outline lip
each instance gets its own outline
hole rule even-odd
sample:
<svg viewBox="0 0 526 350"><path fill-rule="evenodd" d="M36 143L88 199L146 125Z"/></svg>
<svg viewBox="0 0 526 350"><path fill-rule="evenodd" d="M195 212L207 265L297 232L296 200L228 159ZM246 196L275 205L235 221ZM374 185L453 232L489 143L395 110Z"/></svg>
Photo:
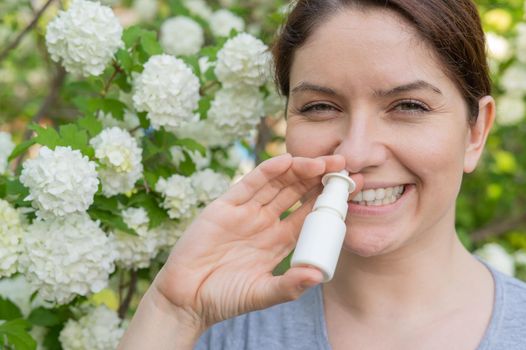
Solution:
<svg viewBox="0 0 526 350"><path fill-rule="evenodd" d="M363 206L358 204L351 201L348 202L348 215L352 214L358 216L377 216L386 215L396 211L405 203L415 190L416 186L413 184L405 184L405 189L402 195L398 200L393 203L385 205L377 206Z"/></svg>

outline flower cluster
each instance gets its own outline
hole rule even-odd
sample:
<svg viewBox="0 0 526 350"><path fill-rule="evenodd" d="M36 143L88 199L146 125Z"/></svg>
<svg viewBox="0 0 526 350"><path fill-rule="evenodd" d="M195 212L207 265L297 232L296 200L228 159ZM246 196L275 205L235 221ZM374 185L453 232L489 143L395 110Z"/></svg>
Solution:
<svg viewBox="0 0 526 350"><path fill-rule="evenodd" d="M124 45L121 39L123 30L118 20L110 8L103 6L96 2L81 0L75 0L67 11L60 11L59 15L47 26L46 39L47 48L52 59L57 62L61 61L66 70L71 73L84 76L92 75L96 76L100 75L111 60L116 51Z"/></svg>
<svg viewBox="0 0 526 350"><path fill-rule="evenodd" d="M206 152L204 156L197 150L191 150L185 149L180 146L173 146L170 148L170 152L173 162L177 167L185 158L184 152L188 152L187 153L192 161L196 165L196 169L199 170L203 169L209 166L211 161L212 155L209 149L206 149Z"/></svg>
<svg viewBox="0 0 526 350"><path fill-rule="evenodd" d="M7 201L0 199L0 278L3 277L9 276L17 271L18 263L18 259L21 252L21 241L23 234L23 228L20 213L12 207Z"/></svg>
<svg viewBox="0 0 526 350"><path fill-rule="evenodd" d="M116 265L128 269L144 268L148 267L152 258L156 255L161 244L155 232L148 230L149 219L145 208L134 208L132 207L122 211L122 216L125 223L128 227L136 231L137 235L133 235L125 232L116 231L109 237L114 241L117 254Z"/></svg>
<svg viewBox="0 0 526 350"><path fill-rule="evenodd" d="M222 49L218 52L217 59L217 64L215 68L215 74L224 87L236 88L240 89L246 86L258 87L264 85L267 79L270 57L268 52L268 48L262 41L247 33L241 33L226 42Z"/></svg>
<svg viewBox="0 0 526 350"><path fill-rule="evenodd" d="M124 329L121 325L121 321L115 311L111 310L103 305L93 308L85 315L76 321L72 319L68 320L65 326L60 333L59 340L64 350L78 350L82 349L99 350L112 350L117 348L119 341L124 333Z"/></svg>
<svg viewBox="0 0 526 350"><path fill-rule="evenodd" d="M199 17L203 19L208 20L212 15L212 10L206 2L205 0L184 0L183 5L189 10L191 14Z"/></svg>
<svg viewBox="0 0 526 350"><path fill-rule="evenodd" d="M243 31L245 28L245 24L242 18L237 16L228 10L224 9L220 9L215 12L210 16L209 21L211 30L214 35L218 37L227 37L230 33L232 29L234 29L239 32Z"/></svg>
<svg viewBox="0 0 526 350"><path fill-rule="evenodd" d="M28 188L30 193L26 200L31 200L33 207L37 209L37 215L42 218L56 216L63 216L73 213L86 211L93 202L94 195L98 188L99 181L97 177L96 164L83 155L77 150L73 150L69 147L58 146L53 151L46 147L42 147L37 158L24 162L20 180Z"/></svg>
<svg viewBox="0 0 526 350"><path fill-rule="evenodd" d="M109 274L114 271L115 250L110 241L97 222L92 221L86 213L81 213L45 220L35 220L28 228L23 240L24 253L20 259L20 267L32 285L38 288L38 293L43 299L52 303L62 304L70 302L76 295L87 295L101 290L107 285Z"/></svg>
<svg viewBox="0 0 526 350"><path fill-rule="evenodd" d="M190 178L176 174L175 174L166 179L162 178L158 180L156 187L156 191L162 194L164 198L163 206L168 212L169 217L173 219L178 219L188 217L192 215L192 211L197 205L197 198L195 197L194 190L192 186L192 182Z"/></svg>
<svg viewBox="0 0 526 350"><path fill-rule="evenodd" d="M247 88L242 90L227 88L223 88L217 92L215 97L208 112L208 116L209 122L216 126L221 131L225 138L233 141L240 137L246 137L250 131L256 127L264 113L264 103L262 94L256 89Z"/></svg>
<svg viewBox="0 0 526 350"><path fill-rule="evenodd" d="M8 167L8 163L7 160L9 156L15 147L15 145L12 140L11 136L9 133L0 131L0 174L2 174L6 172Z"/></svg>
<svg viewBox="0 0 526 350"><path fill-rule="evenodd" d="M177 16L166 20L161 26L160 31L160 42L165 52L172 55L192 55L198 53L204 43L204 31L198 23L190 18L183 16Z"/></svg>
<svg viewBox="0 0 526 350"><path fill-rule="evenodd" d="M220 196L227 191L230 185L230 179L226 175L219 173L215 172L210 169L206 169L195 173L191 175L192 185L195 190L195 194L198 200L205 205L206 205L216 199Z"/></svg>
<svg viewBox="0 0 526 350"><path fill-rule="evenodd" d="M142 162L142 150L138 145L136 140L125 130L116 127L112 127L104 130L89 142L95 148L95 156L102 165L98 172L101 180L103 194L109 197L121 193L125 193L132 190L136 181L141 178L143 169Z"/></svg>
<svg viewBox="0 0 526 350"><path fill-rule="evenodd" d="M190 68L181 60L169 55L164 54L151 57L144 66L144 70L137 78L134 85L133 103L137 110L148 112L147 116L151 122L153 128L159 129L163 126L169 130L175 130L181 123L195 120L194 110L198 107L199 96L199 81Z"/></svg>

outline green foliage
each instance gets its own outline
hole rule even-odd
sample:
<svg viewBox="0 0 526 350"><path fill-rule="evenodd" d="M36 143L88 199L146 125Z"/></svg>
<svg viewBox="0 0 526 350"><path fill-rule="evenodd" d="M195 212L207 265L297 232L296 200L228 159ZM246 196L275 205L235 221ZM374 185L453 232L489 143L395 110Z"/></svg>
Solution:
<svg viewBox="0 0 526 350"><path fill-rule="evenodd" d="M35 340L31 337L27 330L30 328L30 323L24 320L19 318L8 321L0 325L0 345L3 349L4 346L10 346L17 350L32 350L36 349L36 344Z"/></svg>

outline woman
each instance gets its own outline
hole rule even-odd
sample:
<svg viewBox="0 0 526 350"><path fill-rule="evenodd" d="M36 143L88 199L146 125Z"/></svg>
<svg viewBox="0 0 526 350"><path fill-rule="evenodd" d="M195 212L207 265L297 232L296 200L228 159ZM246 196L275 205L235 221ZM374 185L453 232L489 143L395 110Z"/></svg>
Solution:
<svg viewBox="0 0 526 350"><path fill-rule="evenodd" d="M474 171L495 116L484 50L484 38L476 8L470 0L380 0L376 1L326 0L298 0L274 48L277 80L283 94L288 97L286 145L289 153L264 162L203 211L180 240L143 299L121 344L121 349L397 349L526 349L526 284L496 272L472 256L461 244L455 232L455 204L463 174ZM321 190L320 179L324 173L346 169L359 186L350 196L346 238L334 279L321 287L322 274L313 267L293 267L284 276L272 277L271 270L294 248L301 225ZM278 216L301 198L302 206L281 222Z"/></svg>

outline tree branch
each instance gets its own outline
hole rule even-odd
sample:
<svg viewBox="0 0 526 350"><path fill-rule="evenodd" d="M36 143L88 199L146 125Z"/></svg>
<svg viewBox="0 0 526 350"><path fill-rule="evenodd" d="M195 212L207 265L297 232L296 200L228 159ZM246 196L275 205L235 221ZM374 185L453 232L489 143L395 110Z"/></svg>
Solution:
<svg viewBox="0 0 526 350"><path fill-rule="evenodd" d="M20 42L25 35L35 27L40 17L51 4L54 0L48 0L44 5L35 15L33 19L25 29L21 32L19 34L11 44L10 44L0 52L0 62L5 59L8 55L10 51L17 47Z"/></svg>
<svg viewBox="0 0 526 350"><path fill-rule="evenodd" d="M488 225L487 226L472 232L470 236L474 242L479 242L491 237L499 236L513 229L521 227L526 226L526 213L518 217L502 221L497 221Z"/></svg>
<svg viewBox="0 0 526 350"><path fill-rule="evenodd" d="M118 312L119 317L123 320L126 315L128 310L132 299L136 289L138 277L137 272L138 271L132 270L130 274L130 281L128 287L127 293L124 299L119 307Z"/></svg>

